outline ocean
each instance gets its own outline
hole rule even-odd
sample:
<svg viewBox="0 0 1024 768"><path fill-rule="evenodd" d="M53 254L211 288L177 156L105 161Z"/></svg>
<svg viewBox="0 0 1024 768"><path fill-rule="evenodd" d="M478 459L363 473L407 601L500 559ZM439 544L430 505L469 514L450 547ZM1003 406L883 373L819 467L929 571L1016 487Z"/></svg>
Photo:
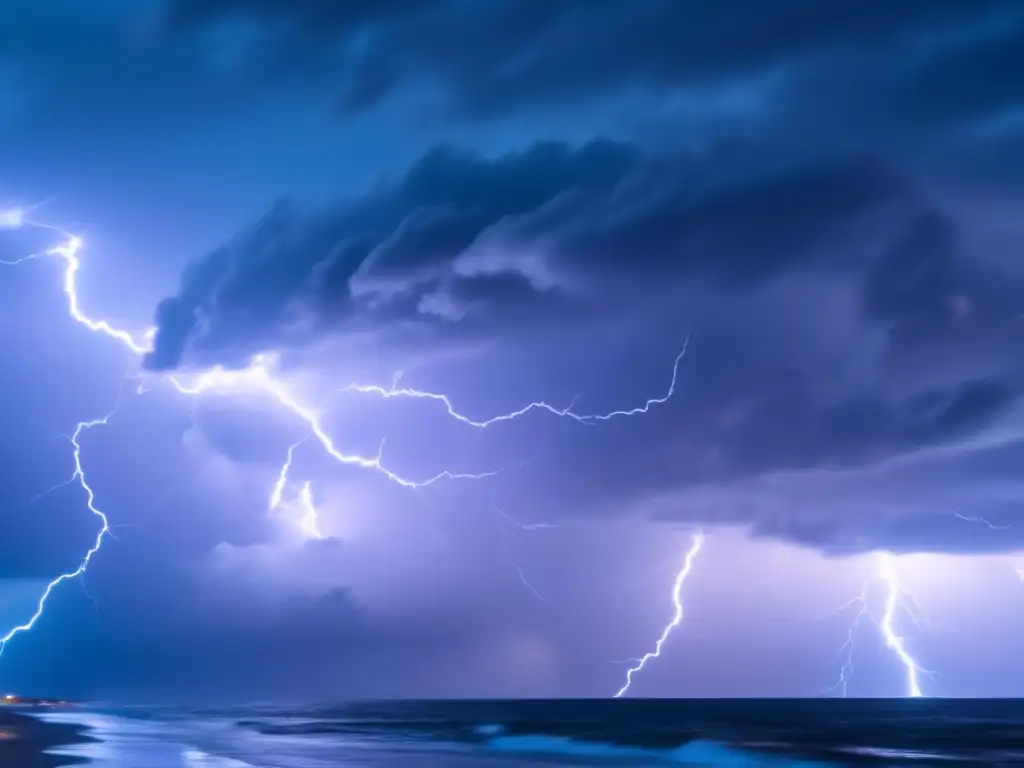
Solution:
<svg viewBox="0 0 1024 768"><path fill-rule="evenodd" d="M40 714L45 721L84 724L94 741L51 750L55 754L87 759L91 765L124 768L322 768L329 766L447 768L533 766L647 766L670 765L719 766L805 766L870 765L877 766L1024 765L1024 700L803 700L565 700L378 702L308 707L249 706L224 709L174 709L135 707L98 707Z"/></svg>

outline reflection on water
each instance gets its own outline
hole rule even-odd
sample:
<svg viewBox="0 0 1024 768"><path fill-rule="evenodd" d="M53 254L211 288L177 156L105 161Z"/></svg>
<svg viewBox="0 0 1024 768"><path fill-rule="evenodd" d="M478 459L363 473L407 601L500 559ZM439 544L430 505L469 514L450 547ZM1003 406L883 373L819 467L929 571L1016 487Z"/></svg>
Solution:
<svg viewBox="0 0 1024 768"><path fill-rule="evenodd" d="M236 726L233 719L212 717L183 720L138 720L87 712L44 714L45 720L85 724L99 742L53 750L59 754L88 758L98 768L284 768L309 768L381 766L429 766L461 768L479 764L479 754L475 758L460 745L373 742L368 740L329 734L312 737L308 735L267 735ZM523 764L516 760L507 763L489 760L488 764L499 768ZM565 764L556 760L547 764Z"/></svg>
<svg viewBox="0 0 1024 768"><path fill-rule="evenodd" d="M84 724L98 741L61 749L62 754L87 758L95 765L122 768L320 768L335 766L397 768L407 766L447 768L578 765L824 766L831 765L1007 765L1024 763L1024 704L1017 701L685 701L593 701L383 702L299 709L247 708L213 711L132 708L48 713L43 719Z"/></svg>

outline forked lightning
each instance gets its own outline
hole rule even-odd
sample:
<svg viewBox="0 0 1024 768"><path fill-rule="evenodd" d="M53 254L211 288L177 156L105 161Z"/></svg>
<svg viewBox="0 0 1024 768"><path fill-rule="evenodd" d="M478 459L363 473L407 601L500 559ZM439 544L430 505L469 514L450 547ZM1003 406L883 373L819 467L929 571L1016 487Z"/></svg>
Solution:
<svg viewBox="0 0 1024 768"><path fill-rule="evenodd" d="M246 369L232 370L215 367L199 374L188 384L179 376L167 376L167 380L181 394L195 397L213 391L217 392L247 388L266 392L304 423L326 454L339 463L379 472L389 480L403 487L420 489L446 479L480 479L493 476L496 472L474 473L454 473L445 471L426 479L417 481L404 478L386 467L382 459L383 446L376 456L368 457L342 452L322 425L319 414L299 401L283 381L273 376L273 355L256 355ZM59 234L63 242L45 251L1 264L16 265L44 256L55 257L63 262L63 290L66 296L68 313L75 321L92 331L117 341L132 354L140 358L152 350L157 329L152 327L138 337L128 331L114 327L106 321L93 319L81 309L77 285L77 276L81 266L79 255L83 245L81 238L59 227L35 221L27 216L31 209L15 208L0 211L0 229L38 228ZM664 396L647 400L643 406L601 414L579 414L570 408L558 409L543 402L532 403L515 411L483 421L473 420L459 413L446 395L396 386L385 388L374 385L350 384L343 390L363 394L375 394L388 398L426 399L443 403L451 417L469 426L482 429L497 423L514 419L536 410L588 424L649 412L652 407L667 402L675 393L680 362L686 350L686 344L676 358L669 387ZM82 575L110 532L107 516L95 506L95 496L82 467L79 439L84 431L108 421L106 417L100 420L79 423L71 439L75 464L74 478L85 491L89 510L100 519L101 527L93 545L87 552L76 569L59 575L47 585L32 617L0 637L0 653L14 637L31 629L43 614L48 599L57 585ZM298 502L303 512L300 524L307 535L314 538L321 537L310 482L300 487ZM295 449L292 445L270 497L270 507L275 508L282 502Z"/></svg>
<svg viewBox="0 0 1024 768"><path fill-rule="evenodd" d="M921 686L921 676L931 677L933 673L921 665L908 650L905 640L896 627L897 617L902 612L913 620L896 567L894 556L888 552L875 552L876 576L871 581L881 583L885 590L884 609L881 618L876 618L870 609L869 600L870 583L865 585L859 596L840 607L839 612L853 605L859 606L848 630L847 638L840 650L845 656L838 681L830 690L838 691L843 698L847 695L849 682L854 672L853 657L856 649L855 638L858 629L866 617L874 623L886 647L897 659L904 671L905 682L904 687L906 697L919 698L924 696Z"/></svg>

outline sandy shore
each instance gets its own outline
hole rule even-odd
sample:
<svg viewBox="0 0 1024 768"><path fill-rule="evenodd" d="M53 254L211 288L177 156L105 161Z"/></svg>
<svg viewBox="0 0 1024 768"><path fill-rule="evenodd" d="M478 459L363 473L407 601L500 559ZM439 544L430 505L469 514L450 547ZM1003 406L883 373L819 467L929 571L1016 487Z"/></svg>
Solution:
<svg viewBox="0 0 1024 768"><path fill-rule="evenodd" d="M73 758L43 754L45 750L60 746L93 741L84 727L67 724L45 723L26 714L0 710L0 768L51 768L55 766L72 765L78 762Z"/></svg>

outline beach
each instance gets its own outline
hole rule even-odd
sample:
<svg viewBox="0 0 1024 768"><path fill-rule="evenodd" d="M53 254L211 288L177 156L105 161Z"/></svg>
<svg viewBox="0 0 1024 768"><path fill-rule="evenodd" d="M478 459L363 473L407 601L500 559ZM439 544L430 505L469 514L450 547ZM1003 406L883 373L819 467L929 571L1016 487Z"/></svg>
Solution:
<svg viewBox="0 0 1024 768"><path fill-rule="evenodd" d="M0 710L0 768L51 768L55 766L71 765L79 762L74 758L45 754L47 749L75 744L88 743L93 740L86 735L84 727L67 723L54 723L44 722L29 715L14 711Z"/></svg>

